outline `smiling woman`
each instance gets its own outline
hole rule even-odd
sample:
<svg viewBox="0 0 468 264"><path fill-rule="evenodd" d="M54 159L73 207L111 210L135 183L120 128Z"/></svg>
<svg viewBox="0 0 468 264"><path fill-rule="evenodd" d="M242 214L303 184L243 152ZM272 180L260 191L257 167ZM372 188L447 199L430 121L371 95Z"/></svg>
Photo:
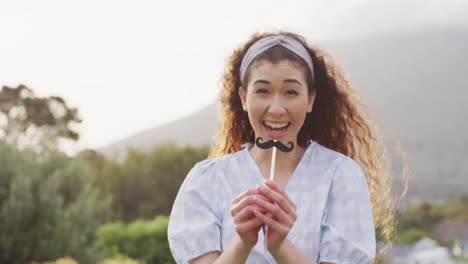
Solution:
<svg viewBox="0 0 468 264"><path fill-rule="evenodd" d="M312 48L301 36L287 32L255 34L245 45L235 51L228 62L221 91L222 106L219 131L211 150L211 158L196 165L187 177L180 189L171 213L168 234L171 250L178 263L369 263L376 260L376 242L375 229L379 230L378 237L384 244L391 241L394 230L394 211L390 190L389 178L378 129L372 126L370 115L336 65L316 48ZM259 148L263 139L285 145L296 146L279 153L273 162L271 149ZM266 180L272 163L275 171L275 180ZM269 233L260 232L262 226L269 226ZM267 251L260 245L267 244Z"/></svg>
<svg viewBox="0 0 468 264"><path fill-rule="evenodd" d="M243 110L247 112L251 124L255 133L256 137L261 136L274 139L280 139L286 141L296 141L298 133L304 122L306 113L311 113L315 95L313 93L309 94L307 87L306 77L306 73L298 68L295 63L288 60L284 60L275 64L267 61L260 61L252 65L250 73L250 89L240 87L239 92L239 97L241 98Z"/></svg>

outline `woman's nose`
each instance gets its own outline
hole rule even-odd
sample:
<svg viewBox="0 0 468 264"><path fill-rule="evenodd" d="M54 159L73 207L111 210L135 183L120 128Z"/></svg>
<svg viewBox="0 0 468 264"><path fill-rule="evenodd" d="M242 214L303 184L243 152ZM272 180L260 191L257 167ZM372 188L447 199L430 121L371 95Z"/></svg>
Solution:
<svg viewBox="0 0 468 264"><path fill-rule="evenodd" d="M285 105L282 99L278 96L275 96L271 98L271 100L270 104L268 108L268 112L273 115L281 115L287 112L286 111Z"/></svg>

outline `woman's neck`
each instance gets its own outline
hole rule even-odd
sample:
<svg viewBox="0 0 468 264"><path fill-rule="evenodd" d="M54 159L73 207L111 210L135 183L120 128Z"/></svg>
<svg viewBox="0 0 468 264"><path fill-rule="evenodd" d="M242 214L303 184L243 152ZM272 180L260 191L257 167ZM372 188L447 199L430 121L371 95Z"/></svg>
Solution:
<svg viewBox="0 0 468 264"><path fill-rule="evenodd" d="M292 152L286 153L282 152L278 150L276 152L275 171L274 176L277 183L284 188L284 187L294 171L301 159L306 149L296 144ZM249 150L252 157L255 161L263 174L264 178L269 178L272 154L272 149L261 149L254 144L250 146Z"/></svg>

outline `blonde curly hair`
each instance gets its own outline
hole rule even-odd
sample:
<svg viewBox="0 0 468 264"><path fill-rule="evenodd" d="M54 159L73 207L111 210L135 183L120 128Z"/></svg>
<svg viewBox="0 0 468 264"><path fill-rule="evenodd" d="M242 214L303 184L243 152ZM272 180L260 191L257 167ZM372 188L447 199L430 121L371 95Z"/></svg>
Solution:
<svg viewBox="0 0 468 264"><path fill-rule="evenodd" d="M352 87L342 70L332 60L329 56L319 49L308 44L302 36L289 32L282 32L275 33L258 33L254 35L242 46L234 51L228 60L227 65L221 83L221 91L220 95L221 107L218 130L210 150L210 159L238 151L245 142L254 143L254 133L249 121L247 114L243 109L238 91L240 87L247 87L249 68L247 69L244 83L241 83L239 69L243 58L250 46L260 39L268 36L279 35L284 35L294 38L305 47L312 59L314 67L314 80L304 61L296 55L281 47L274 47L259 55L251 65L256 61L265 60L275 63L281 60L289 60L300 65L306 74L309 92L316 95L314 105L311 113L307 114L304 124L298 135L298 144L305 147L310 139L324 146L341 153L355 160L362 168L366 176L371 198L374 220L379 248L374 262L380 261L382 255L392 244L396 231L396 212L397 202L393 197L388 157L375 119L361 101L357 92Z"/></svg>

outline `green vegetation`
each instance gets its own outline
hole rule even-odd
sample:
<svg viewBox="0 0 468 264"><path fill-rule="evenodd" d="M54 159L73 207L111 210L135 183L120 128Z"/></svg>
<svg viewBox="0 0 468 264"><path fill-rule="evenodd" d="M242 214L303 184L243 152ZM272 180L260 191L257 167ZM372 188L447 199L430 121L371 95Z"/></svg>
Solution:
<svg viewBox="0 0 468 264"><path fill-rule="evenodd" d="M120 164L106 159L94 151L85 151L74 157L70 158L59 152L49 153L47 159L33 152L26 150L21 151L12 146L0 141L0 231L0 263L27 263L31 261L46 261L69 255L81 263L94 263L98 260L113 255L111 248L115 245L120 252L135 259L144 260L148 263L168 263L173 260L167 244L167 217L152 218L157 215L168 215L178 190L188 172L196 162L207 156L207 147L177 147L173 145L162 145L149 154L130 151L127 160ZM105 224L112 221L122 221L122 224ZM98 244L97 248L89 246ZM124 223L130 223L127 227Z"/></svg>
<svg viewBox="0 0 468 264"><path fill-rule="evenodd" d="M94 239L96 228L110 219L111 213L110 207L112 203L111 197L92 185L89 179L97 176L92 174L90 167L80 159L70 159L63 155L49 153L49 158L43 160L39 155L25 151L19 151L0 141L0 227L0 263L26 263L33 260L39 261L61 257L64 253L72 255L81 260L88 260L87 247Z"/></svg>
<svg viewBox="0 0 468 264"><path fill-rule="evenodd" d="M115 220L126 222L141 218L144 219L152 219L157 215L169 215L174 200L177 194L179 188L186 176L195 163L206 158L208 154L208 146L196 147L189 146L183 147L179 147L173 144L164 144L159 146L149 153L145 153L134 150L129 150L126 160L121 163L110 161L94 151L85 151L78 155L82 157L91 165L95 174L100 176L93 179L96 186L102 188L105 192L113 195L115 200L112 208L116 215Z"/></svg>
<svg viewBox="0 0 468 264"><path fill-rule="evenodd" d="M468 226L468 193L452 200L447 203L442 205L432 205L426 202L422 202L400 213L398 219L398 227L397 242L410 244L423 237L427 237L435 239L442 245L451 246L455 238L453 234L449 234L446 230L445 234L439 234L435 237L434 233L438 227L441 227L441 224L452 221L463 222ZM443 231L438 233L444 233Z"/></svg>
<svg viewBox="0 0 468 264"><path fill-rule="evenodd" d="M412 244L416 242L420 239L424 237L433 238L432 234L424 230L415 228L411 228L409 229L399 233L399 243L408 244Z"/></svg>
<svg viewBox="0 0 468 264"><path fill-rule="evenodd" d="M172 263L166 235L168 218L160 215L168 215L180 185L195 163L207 157L209 147L181 147L171 144L162 145L147 153L129 150L126 160L120 163L109 160L93 150L84 150L71 158L60 151L59 142L64 139L75 140L80 136L71 128L73 123L80 123L77 110L69 107L60 97L36 97L30 88L21 85L16 88L3 87L0 93L0 227L0 263L26 263L51 261L68 256L79 263L97 263L105 258L110 263L129 263L124 256L130 256L148 263Z"/></svg>
<svg viewBox="0 0 468 264"><path fill-rule="evenodd" d="M158 216L154 219L149 221L137 220L127 225L125 225L119 222L111 223L101 226L98 230L98 238L97 242L98 248L119 254L121 253L134 259L142 260L148 263L175 263L170 252L169 245L167 239L167 230L169 218L164 216Z"/></svg>

